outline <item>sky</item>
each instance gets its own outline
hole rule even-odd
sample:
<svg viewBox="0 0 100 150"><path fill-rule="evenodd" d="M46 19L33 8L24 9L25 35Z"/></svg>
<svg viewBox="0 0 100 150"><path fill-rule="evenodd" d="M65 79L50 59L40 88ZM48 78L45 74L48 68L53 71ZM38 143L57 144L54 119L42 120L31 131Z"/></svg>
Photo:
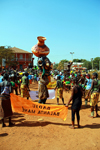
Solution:
<svg viewBox="0 0 100 150"><path fill-rule="evenodd" d="M72 54L69 53L74 51L73 59L85 59L90 61L91 58L100 57L100 0L0 0L0 46L8 46L15 47L31 52L31 48L38 42L37 39L38 36L43 36L47 38L45 44L49 47L50 51L48 57L52 63L59 63L62 59L72 60ZM37 57L33 54L34 60L34 64L37 65Z"/></svg>

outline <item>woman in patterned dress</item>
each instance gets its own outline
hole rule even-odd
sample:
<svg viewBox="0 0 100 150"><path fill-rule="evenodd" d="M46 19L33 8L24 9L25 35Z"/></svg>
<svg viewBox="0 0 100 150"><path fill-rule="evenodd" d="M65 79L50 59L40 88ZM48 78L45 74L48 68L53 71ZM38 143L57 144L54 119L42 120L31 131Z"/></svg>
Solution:
<svg viewBox="0 0 100 150"><path fill-rule="evenodd" d="M0 84L2 90L0 92L0 118L2 122L2 127L5 127L6 125L4 122L4 120L7 116L9 119L9 126L13 126L14 125L11 120L11 117L13 114L11 106L10 96L11 90L11 83L9 82L9 78L8 74L5 73L3 77L4 81L1 83Z"/></svg>
<svg viewBox="0 0 100 150"><path fill-rule="evenodd" d="M91 115L88 117L94 118L94 107L96 112L96 117L100 116L98 114L98 105L97 105L99 97L99 90L100 86L99 81L97 78L98 78L98 74L97 73L93 73L92 75L92 79L93 79L91 87L87 95L88 98L89 95L91 91L90 107L91 105Z"/></svg>
<svg viewBox="0 0 100 150"><path fill-rule="evenodd" d="M28 100L30 96L29 93L29 84L28 73L26 71L25 74L22 78L22 79L21 83L22 81L21 86L21 97L27 97Z"/></svg>

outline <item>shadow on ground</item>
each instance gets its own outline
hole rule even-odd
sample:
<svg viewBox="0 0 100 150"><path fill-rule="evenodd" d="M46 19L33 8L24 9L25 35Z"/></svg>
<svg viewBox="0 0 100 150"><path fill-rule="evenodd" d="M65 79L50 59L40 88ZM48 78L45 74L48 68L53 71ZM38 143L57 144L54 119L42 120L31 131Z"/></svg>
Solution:
<svg viewBox="0 0 100 150"><path fill-rule="evenodd" d="M13 123L18 122L24 121L26 119L20 117L24 117L25 116L19 113L14 113L12 117L11 118ZM10 121L8 119L10 118L8 117L4 119L4 122L7 123ZM0 119L0 125L2 123ZM15 121L15 119L16 119L16 120Z"/></svg>
<svg viewBox="0 0 100 150"><path fill-rule="evenodd" d="M0 137L3 137L8 135L8 133L2 133L1 135L0 133Z"/></svg>
<svg viewBox="0 0 100 150"><path fill-rule="evenodd" d="M24 121L24 122L16 124L16 126L20 127L24 126L23 127L29 126L27 127L32 127L36 126L34 127L38 126L36 127L41 126L46 126L50 124L64 126L69 126L71 124L65 124L59 123L47 122L43 122L35 121L37 122L31 121Z"/></svg>
<svg viewBox="0 0 100 150"><path fill-rule="evenodd" d="M16 124L16 126L20 127L24 126L23 127L29 126L27 127L32 127L36 126L34 127L43 126L41 127L46 126L50 124L61 126L70 126L71 124L55 123L53 122L40 122L36 121L38 122L28 121L24 121L24 122ZM88 124L83 126L82 125L80 129L85 128L97 129L100 128L100 124L94 123L92 124Z"/></svg>

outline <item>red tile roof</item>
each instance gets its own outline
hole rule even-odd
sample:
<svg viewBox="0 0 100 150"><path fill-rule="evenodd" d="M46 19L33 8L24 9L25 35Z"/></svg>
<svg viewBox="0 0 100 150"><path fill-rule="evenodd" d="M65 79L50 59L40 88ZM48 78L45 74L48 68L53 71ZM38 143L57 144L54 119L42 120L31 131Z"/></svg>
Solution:
<svg viewBox="0 0 100 150"><path fill-rule="evenodd" d="M28 53L32 54L32 52L30 52L20 49L16 47L11 47L13 48L9 48L11 49L15 52L13 53Z"/></svg>

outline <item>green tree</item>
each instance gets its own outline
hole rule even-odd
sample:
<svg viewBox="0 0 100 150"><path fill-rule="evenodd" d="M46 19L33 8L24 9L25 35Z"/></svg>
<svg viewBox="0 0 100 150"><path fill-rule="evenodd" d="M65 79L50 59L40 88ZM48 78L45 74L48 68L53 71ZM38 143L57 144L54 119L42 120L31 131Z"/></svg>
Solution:
<svg viewBox="0 0 100 150"><path fill-rule="evenodd" d="M92 66L91 62L86 60L83 64L82 66L87 68L89 71L92 67Z"/></svg>
<svg viewBox="0 0 100 150"><path fill-rule="evenodd" d="M100 67L99 69L100 65L99 67L100 63L100 57L96 57L95 59L94 57L93 64L93 69L98 69L99 71Z"/></svg>
<svg viewBox="0 0 100 150"><path fill-rule="evenodd" d="M0 65L2 65L2 58L6 60L6 66L14 66L18 64L18 63L15 58L15 54L14 54L12 49L9 49L12 47L5 48L4 46L0 46Z"/></svg>
<svg viewBox="0 0 100 150"><path fill-rule="evenodd" d="M58 64L59 63L55 63L53 66L53 69L56 70L57 70Z"/></svg>
<svg viewBox="0 0 100 150"><path fill-rule="evenodd" d="M81 59L81 62L85 63L84 62L88 60L85 59Z"/></svg>
<svg viewBox="0 0 100 150"><path fill-rule="evenodd" d="M69 61L65 59L66 60L61 60L58 65L57 69L61 71L62 70L64 69L64 63Z"/></svg>
<svg viewBox="0 0 100 150"><path fill-rule="evenodd" d="M73 59L73 62L85 62L87 60L83 59Z"/></svg>
<svg viewBox="0 0 100 150"><path fill-rule="evenodd" d="M73 59L73 62L79 62L79 59Z"/></svg>

